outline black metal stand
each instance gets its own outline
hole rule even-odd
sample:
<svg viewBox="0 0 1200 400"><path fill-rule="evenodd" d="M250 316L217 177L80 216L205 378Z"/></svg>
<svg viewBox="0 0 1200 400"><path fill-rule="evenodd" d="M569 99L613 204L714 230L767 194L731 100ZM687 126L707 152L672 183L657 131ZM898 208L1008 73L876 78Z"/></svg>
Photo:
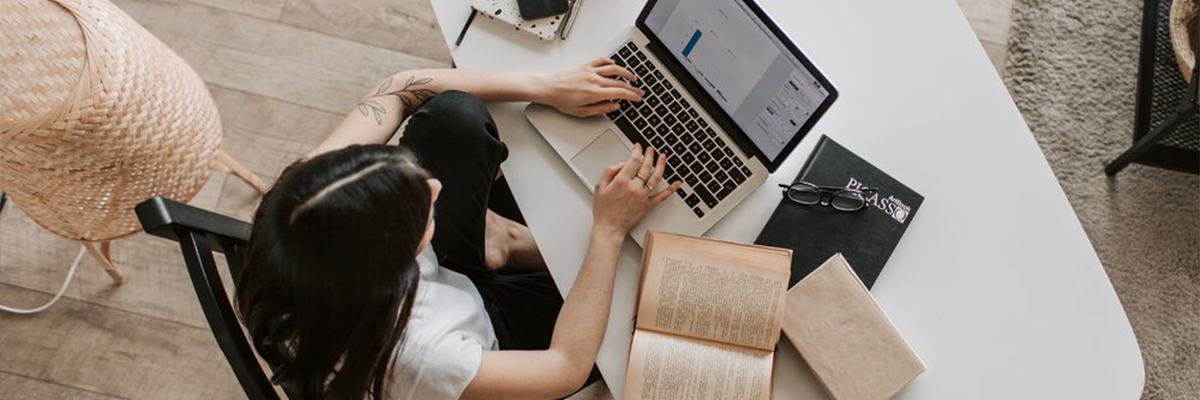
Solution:
<svg viewBox="0 0 1200 400"><path fill-rule="evenodd" d="M1200 68L1195 68L1192 74L1193 78L1189 86L1190 96L1182 98L1175 114L1162 123L1151 132L1136 140L1133 145L1116 159L1106 166L1105 171L1108 176L1114 176L1130 163L1142 157L1153 148L1153 146L1182 125L1186 118L1200 114L1200 105L1197 101L1197 82L1200 82ZM1196 67L1200 67L1199 62Z"/></svg>
<svg viewBox="0 0 1200 400"><path fill-rule="evenodd" d="M6 202L6 198L4 192L0 192L0 212L2 212L4 208Z"/></svg>
<svg viewBox="0 0 1200 400"><path fill-rule="evenodd" d="M1134 127L1134 143L1130 148L1106 166L1105 173L1110 176L1115 175L1131 163L1135 163L1200 174L1200 127L1196 122L1200 112L1200 105L1197 101L1197 83L1200 79L1200 62L1193 68L1191 83L1185 84L1175 61L1167 24L1171 0L1145 0ZM1157 120L1157 126L1150 126Z"/></svg>

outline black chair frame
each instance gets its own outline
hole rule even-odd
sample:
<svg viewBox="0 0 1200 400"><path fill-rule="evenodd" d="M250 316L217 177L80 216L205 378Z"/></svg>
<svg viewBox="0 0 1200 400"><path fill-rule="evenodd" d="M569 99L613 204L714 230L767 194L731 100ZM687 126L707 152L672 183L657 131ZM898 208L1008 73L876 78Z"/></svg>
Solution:
<svg viewBox="0 0 1200 400"><path fill-rule="evenodd" d="M243 262L242 258L251 230L251 224L160 197L154 197L138 205L135 209L144 231L152 235L178 242L189 274L206 319L220 348L249 399L254 400L280 400L279 396L262 368L243 331L223 284L213 252L224 253L230 276L235 278Z"/></svg>

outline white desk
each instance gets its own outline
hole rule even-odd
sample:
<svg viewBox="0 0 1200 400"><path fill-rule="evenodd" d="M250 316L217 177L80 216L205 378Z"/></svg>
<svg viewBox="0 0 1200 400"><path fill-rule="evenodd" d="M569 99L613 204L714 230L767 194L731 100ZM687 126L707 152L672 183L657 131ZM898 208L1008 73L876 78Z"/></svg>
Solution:
<svg viewBox="0 0 1200 400"><path fill-rule="evenodd" d="M1094 251L1032 135L953 0L861 1L760 0L762 6L841 91L841 97L775 175L707 236L752 242L781 197L775 185L793 178L821 134L829 135L927 197L875 286L872 293L929 368L898 395L899 399L1138 399L1144 386L1144 365L1131 326ZM490 107L512 154L503 169L560 289L568 292L584 256L590 227L590 193L523 117L523 104L497 104ZM468 15L469 0L433 0L434 8L457 65L464 68L530 71L565 68L606 54L618 30L631 28L644 0L586 0L569 40L542 42L486 18L477 18L461 47L452 45ZM598 363L609 386L619 398L623 386L641 250L628 239L621 258L610 322ZM779 399L819 399L827 397L787 342L780 345L775 397Z"/></svg>

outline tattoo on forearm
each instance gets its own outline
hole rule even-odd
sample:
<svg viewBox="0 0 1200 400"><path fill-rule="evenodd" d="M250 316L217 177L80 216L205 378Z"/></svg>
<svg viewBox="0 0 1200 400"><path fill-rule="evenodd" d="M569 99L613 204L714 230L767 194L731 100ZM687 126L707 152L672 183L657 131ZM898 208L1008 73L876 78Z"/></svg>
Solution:
<svg viewBox="0 0 1200 400"><path fill-rule="evenodd" d="M358 104L357 108L363 116L373 116L378 125L382 125L382 117L387 114L386 108L379 102L382 98L395 97L401 102L406 109L411 110L438 94L435 90L420 87L432 82L432 78L418 78L411 75L401 89L389 91L393 83L394 77L390 77L380 84L375 93Z"/></svg>

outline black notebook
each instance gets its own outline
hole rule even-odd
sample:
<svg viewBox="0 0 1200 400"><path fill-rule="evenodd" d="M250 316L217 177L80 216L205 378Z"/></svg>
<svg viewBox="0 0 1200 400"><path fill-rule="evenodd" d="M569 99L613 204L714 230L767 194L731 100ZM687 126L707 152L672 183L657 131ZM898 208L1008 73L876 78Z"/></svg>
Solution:
<svg viewBox="0 0 1200 400"><path fill-rule="evenodd" d="M807 206L794 203L783 196L783 188L779 189L781 201L757 239L757 244L793 249L790 288L836 253L842 253L867 288L871 288L924 200L922 196L826 136L822 136L815 149L794 181L805 181L816 185L855 188L868 187L879 188L878 192L868 195L866 209L854 212L845 212L818 205Z"/></svg>

